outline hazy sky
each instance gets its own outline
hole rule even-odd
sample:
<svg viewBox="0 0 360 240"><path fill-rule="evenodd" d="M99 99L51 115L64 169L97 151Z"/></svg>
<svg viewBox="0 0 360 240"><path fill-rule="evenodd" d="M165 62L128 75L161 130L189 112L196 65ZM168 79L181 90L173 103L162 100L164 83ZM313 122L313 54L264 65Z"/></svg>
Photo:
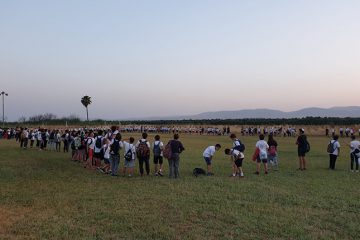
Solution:
<svg viewBox="0 0 360 240"><path fill-rule="evenodd" d="M63 117L74 113L85 118L85 111L79 100L84 95L91 95L93 102L89 108L90 118L116 119L157 116L193 114L207 111L258 108L270 108L288 111L313 106L322 107L358 105L360 92L360 1L356 0L293 0L221 0L161 0L96 1L88 0L36 1L0 0L0 89L10 93L6 100L6 115L9 120L16 120L21 116L29 116L47 111Z"/></svg>

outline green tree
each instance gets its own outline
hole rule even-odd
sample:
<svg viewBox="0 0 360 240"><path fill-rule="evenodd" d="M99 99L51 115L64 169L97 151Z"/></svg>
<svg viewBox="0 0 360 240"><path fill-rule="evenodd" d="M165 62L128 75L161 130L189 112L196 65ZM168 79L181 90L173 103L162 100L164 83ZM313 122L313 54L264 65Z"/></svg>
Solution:
<svg viewBox="0 0 360 240"><path fill-rule="evenodd" d="M81 102L86 109L87 119L87 121L89 121L88 110L88 106L92 103L91 101L91 97L86 95L87 96L82 97Z"/></svg>

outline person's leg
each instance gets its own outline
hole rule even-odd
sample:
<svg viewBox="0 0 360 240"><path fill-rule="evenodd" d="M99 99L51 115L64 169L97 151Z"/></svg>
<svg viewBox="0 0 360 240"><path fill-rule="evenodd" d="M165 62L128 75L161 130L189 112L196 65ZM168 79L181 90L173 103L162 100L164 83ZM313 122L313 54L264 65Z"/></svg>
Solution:
<svg viewBox="0 0 360 240"><path fill-rule="evenodd" d="M150 157L146 157L144 160L145 162L145 166L146 174L149 175L150 173Z"/></svg>
<svg viewBox="0 0 360 240"><path fill-rule="evenodd" d="M163 158L161 155L159 158L159 173L162 177L163 169Z"/></svg>
<svg viewBox="0 0 360 240"><path fill-rule="evenodd" d="M173 160L171 157L169 160L168 158L169 168L169 178L174 178L174 173L173 164Z"/></svg>
<svg viewBox="0 0 360 240"><path fill-rule="evenodd" d="M302 170L302 158L303 157L299 156L299 170Z"/></svg>
<svg viewBox="0 0 360 240"><path fill-rule="evenodd" d="M332 156L334 155L330 154L329 155L329 169L332 169Z"/></svg>
<svg viewBox="0 0 360 240"><path fill-rule="evenodd" d="M333 163L332 168L334 170L335 170L336 162L338 156L336 155L334 155Z"/></svg>
<svg viewBox="0 0 360 240"><path fill-rule="evenodd" d="M139 171L141 176L143 176L144 171L143 166L144 162L144 158L142 157L140 157L139 160Z"/></svg>
<svg viewBox="0 0 360 240"><path fill-rule="evenodd" d="M302 164L303 168L301 169L306 170L306 160L304 155L302 158Z"/></svg>
<svg viewBox="0 0 360 240"><path fill-rule="evenodd" d="M350 170L353 171L354 169L354 164L355 158L357 162L357 159L356 159L354 154L352 152L350 155L350 166L351 166Z"/></svg>
<svg viewBox="0 0 360 240"><path fill-rule="evenodd" d="M175 178L179 178L180 177L179 170L180 157L179 154L177 154L175 155L174 164L174 174Z"/></svg>
<svg viewBox="0 0 360 240"><path fill-rule="evenodd" d="M154 173L156 177L158 174L159 168L158 170L159 166L158 164L159 160L159 157L158 156L154 156Z"/></svg>
<svg viewBox="0 0 360 240"><path fill-rule="evenodd" d="M268 165L267 160L263 160L264 167L264 171L266 175L268 172Z"/></svg>

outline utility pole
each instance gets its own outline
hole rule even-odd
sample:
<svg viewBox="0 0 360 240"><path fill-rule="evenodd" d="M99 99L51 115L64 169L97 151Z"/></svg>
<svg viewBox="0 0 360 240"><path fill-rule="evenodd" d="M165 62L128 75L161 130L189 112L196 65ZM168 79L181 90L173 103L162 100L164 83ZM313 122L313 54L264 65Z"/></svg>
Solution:
<svg viewBox="0 0 360 240"><path fill-rule="evenodd" d="M3 129L5 126L5 98L4 100L5 96L9 96L7 95L9 94L3 91L0 93L0 94L2 97L2 105L3 109L2 107L3 113L3 120L2 118L3 122Z"/></svg>

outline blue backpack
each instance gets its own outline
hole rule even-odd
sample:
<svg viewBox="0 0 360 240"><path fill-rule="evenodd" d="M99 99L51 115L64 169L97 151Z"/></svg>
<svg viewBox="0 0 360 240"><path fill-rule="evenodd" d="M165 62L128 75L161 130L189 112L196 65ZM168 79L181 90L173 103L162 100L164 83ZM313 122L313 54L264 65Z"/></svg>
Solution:
<svg viewBox="0 0 360 240"><path fill-rule="evenodd" d="M238 145L237 145L232 149L237 150L241 152L244 152L245 150L245 145L243 143L242 144L240 140L236 139L235 142L238 142Z"/></svg>

